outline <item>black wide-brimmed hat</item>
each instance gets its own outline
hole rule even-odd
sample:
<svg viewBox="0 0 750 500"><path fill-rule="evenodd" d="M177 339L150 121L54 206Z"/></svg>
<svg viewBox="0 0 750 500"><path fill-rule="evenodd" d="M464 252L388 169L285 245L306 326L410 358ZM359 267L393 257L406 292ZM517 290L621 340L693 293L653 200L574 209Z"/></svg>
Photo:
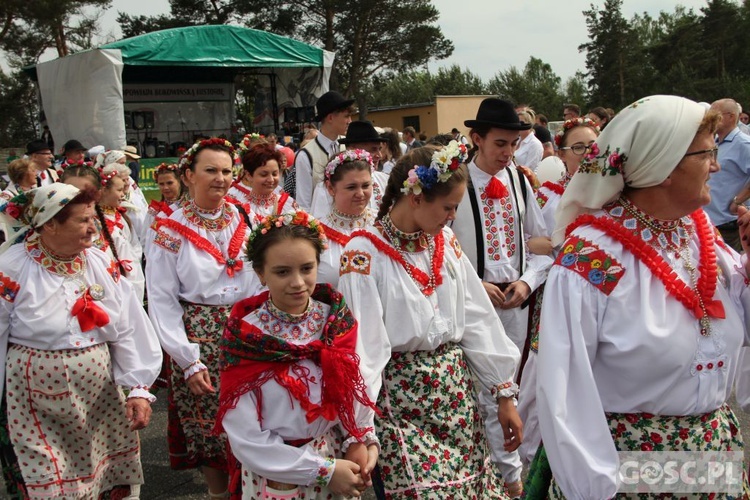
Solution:
<svg viewBox="0 0 750 500"><path fill-rule="evenodd" d="M327 115L337 111L348 108L356 101L353 99L347 99L342 95L335 91L329 91L324 94L317 100L316 107L316 112L315 121L322 121Z"/></svg>
<svg viewBox="0 0 750 500"><path fill-rule="evenodd" d="M531 128L531 124L522 123L518 117L513 103L506 100L495 98L486 98L480 105L475 120L465 120L464 126L471 128L482 126L510 130L527 130Z"/></svg>
<svg viewBox="0 0 750 500"><path fill-rule="evenodd" d="M72 139L64 143L63 149L63 153L75 151L88 151L89 148L83 146L78 140Z"/></svg>
<svg viewBox="0 0 750 500"><path fill-rule="evenodd" d="M348 127L346 137L337 141L342 144L350 144L384 142L383 138L376 130L370 121L352 121Z"/></svg>
<svg viewBox="0 0 750 500"><path fill-rule="evenodd" d="M30 155L42 151L51 151L51 149L47 142L43 140L35 140L28 143L26 147L26 155Z"/></svg>

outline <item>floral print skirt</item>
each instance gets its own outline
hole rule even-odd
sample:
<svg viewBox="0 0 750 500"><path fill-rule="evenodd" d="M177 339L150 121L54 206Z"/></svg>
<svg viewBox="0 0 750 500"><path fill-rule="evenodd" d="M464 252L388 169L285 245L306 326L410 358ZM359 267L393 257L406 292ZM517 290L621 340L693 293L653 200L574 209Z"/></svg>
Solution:
<svg viewBox="0 0 750 500"><path fill-rule="evenodd" d="M189 469L205 466L227 471L227 442L225 434L217 436L212 434L218 407L220 380L218 364L219 358L218 342L221 337L232 306L210 306L183 302L183 320L189 341L198 344L200 348L200 360L207 366L215 393L201 396L196 396L191 393L184 378L184 371L173 361L169 371L170 381L168 407L168 438L171 468L177 470Z"/></svg>
<svg viewBox="0 0 750 500"><path fill-rule="evenodd" d="M116 490L129 494L130 487L143 483L138 433L130 430L126 415L124 395L112 380L110 352L105 343L82 349L46 351L10 343L6 359L6 375L5 379L7 411L3 416L7 438L3 436L3 468L11 497L38 499L60 498L75 499L107 498ZM12 451L5 448L12 445Z"/></svg>
<svg viewBox="0 0 750 500"><path fill-rule="evenodd" d="M617 451L669 451L692 452L725 451L742 452L744 448L738 420L729 407L725 405L714 411L703 415L687 416L658 416L646 413L610 413L606 414ZM666 499L670 498L689 499L721 499L750 498L750 489L747 476L743 469L742 480L743 495L737 497L721 493L671 494L667 493L639 494L616 494L615 499L648 499L653 498ZM549 493L551 498L565 498L553 478Z"/></svg>
<svg viewBox="0 0 750 500"><path fill-rule="evenodd" d="M434 351L394 352L383 373L383 385L377 402L383 417L376 419L376 428L381 447L379 462L386 498L455 499L481 499L504 498L503 483L492 464L472 376L460 346L451 343L442 345Z"/></svg>

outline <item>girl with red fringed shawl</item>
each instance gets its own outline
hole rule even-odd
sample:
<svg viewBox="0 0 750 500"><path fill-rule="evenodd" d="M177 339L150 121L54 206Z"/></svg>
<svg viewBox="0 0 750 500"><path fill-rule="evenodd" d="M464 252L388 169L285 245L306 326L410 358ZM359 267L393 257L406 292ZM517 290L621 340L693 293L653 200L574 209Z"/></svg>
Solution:
<svg viewBox="0 0 750 500"><path fill-rule="evenodd" d="M270 496L287 499L310 498L358 497L371 483L370 476L378 455L379 445L373 430L375 406L367 397L355 350L358 325L345 303L341 294L327 284L316 285L318 263L325 244L323 229L316 219L301 211L265 217L251 234L248 246L248 258L268 291L235 304L220 343L222 373L219 411L217 417L217 432L226 432L237 463L231 472L230 491L232 498L253 498ZM334 432L337 425L345 437L343 443L337 442Z"/></svg>

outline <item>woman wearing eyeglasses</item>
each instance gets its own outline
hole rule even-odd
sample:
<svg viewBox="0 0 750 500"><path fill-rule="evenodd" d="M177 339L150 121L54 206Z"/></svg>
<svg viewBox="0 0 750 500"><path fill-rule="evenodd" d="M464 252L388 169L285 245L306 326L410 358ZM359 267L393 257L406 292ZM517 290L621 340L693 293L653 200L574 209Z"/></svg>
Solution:
<svg viewBox="0 0 750 500"><path fill-rule="evenodd" d="M643 98L621 111L604 130L570 182L558 205L553 244L563 244L547 278L541 315L537 375L537 405L543 444L531 469L538 471L547 460L555 481L550 485L533 479L542 477L532 473L526 498L612 498L619 491L623 498L664 498L644 480L628 482L622 452L630 453L639 467L652 460L662 470L675 455L643 452L689 452L695 460L717 451L723 463L735 461L728 452L739 452L738 470L742 471L742 440L737 419L727 405L737 369L740 348L749 342L748 327L750 312L749 265L718 239L702 207L712 199L707 179L720 168L712 152L719 114L687 99L663 95ZM737 494L716 496L727 491L713 482L700 491L693 485L689 498L742 498L750 492L744 472L736 475ZM744 251L750 251L750 212L741 207L739 223Z"/></svg>

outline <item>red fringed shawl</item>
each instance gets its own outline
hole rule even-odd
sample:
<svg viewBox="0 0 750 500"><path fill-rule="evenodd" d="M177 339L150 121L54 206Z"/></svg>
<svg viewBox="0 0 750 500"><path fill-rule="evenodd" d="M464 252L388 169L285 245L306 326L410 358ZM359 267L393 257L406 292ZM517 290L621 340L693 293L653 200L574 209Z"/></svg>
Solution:
<svg viewBox="0 0 750 500"><path fill-rule="evenodd" d="M360 428L356 426L354 400L377 411L374 404L367 396L364 382L359 369L359 358L355 352L357 333L357 322L346 305L342 295L327 284L318 284L315 289L312 298L331 306L321 339L302 345L295 345L267 334L241 319L270 299L268 292L240 301L234 305L220 342L221 385L215 433L223 432L222 420L227 411L235 407L240 397L249 391L253 391L257 399L259 421L262 414L261 386L272 379L287 390L306 412L308 423L321 416L331 421L338 417L344 429L357 439L361 439L371 428ZM322 373L322 401L320 405L310 402L307 381L289 375L290 369L299 376L298 361L308 358L320 366Z"/></svg>

